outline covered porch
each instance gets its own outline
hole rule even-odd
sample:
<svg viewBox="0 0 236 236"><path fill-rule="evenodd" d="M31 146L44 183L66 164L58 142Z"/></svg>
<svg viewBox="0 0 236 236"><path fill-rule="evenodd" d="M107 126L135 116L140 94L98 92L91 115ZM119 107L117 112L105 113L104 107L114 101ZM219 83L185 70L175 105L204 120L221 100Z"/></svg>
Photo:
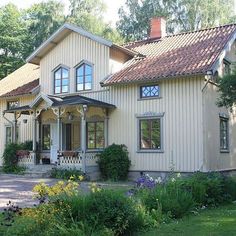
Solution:
<svg viewBox="0 0 236 236"><path fill-rule="evenodd" d="M13 128L13 143L16 138L16 130L20 119L27 124L27 119L22 120L21 115L33 118L32 137L32 151L21 150L17 153L19 165L30 166L34 165L51 164L64 168L76 168L82 170L85 174L89 168L97 167L96 159L96 155L108 145L108 127L109 115L116 106L104 102L78 95L63 97L59 97L42 94L40 93L32 103L27 106L12 109L4 111L4 114L11 113L14 115Z"/></svg>

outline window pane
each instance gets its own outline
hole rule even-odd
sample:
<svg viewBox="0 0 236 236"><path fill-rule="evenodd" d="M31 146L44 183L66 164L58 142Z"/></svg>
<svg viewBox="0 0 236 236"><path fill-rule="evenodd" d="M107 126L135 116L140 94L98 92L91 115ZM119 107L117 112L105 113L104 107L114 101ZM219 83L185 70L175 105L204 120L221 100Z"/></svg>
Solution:
<svg viewBox="0 0 236 236"><path fill-rule="evenodd" d="M140 120L140 148L143 149L161 149L161 141L160 120L161 119L158 118L154 119Z"/></svg>
<svg viewBox="0 0 236 236"><path fill-rule="evenodd" d="M8 102L7 103L7 109L13 109L18 107L19 105L19 101L10 101Z"/></svg>
<svg viewBox="0 0 236 236"><path fill-rule="evenodd" d="M67 69L63 68L62 71L62 78L68 78L69 76L69 71Z"/></svg>
<svg viewBox="0 0 236 236"><path fill-rule="evenodd" d="M150 97L158 97L159 95L159 86L157 85L151 85L149 86L141 86L140 92L141 92L140 96L141 98Z"/></svg>
<svg viewBox="0 0 236 236"><path fill-rule="evenodd" d="M104 122L97 122L97 128L96 126L97 130L98 131L103 131L104 129Z"/></svg>
<svg viewBox="0 0 236 236"><path fill-rule="evenodd" d="M228 120L223 118L220 118L220 149L224 150L228 150L229 145L228 142Z"/></svg>
<svg viewBox="0 0 236 236"><path fill-rule="evenodd" d="M95 131L95 123L90 122L86 125L88 126L88 131Z"/></svg>
<svg viewBox="0 0 236 236"><path fill-rule="evenodd" d="M83 84L77 84L77 91L79 91L83 90Z"/></svg>
<svg viewBox="0 0 236 236"><path fill-rule="evenodd" d="M56 94L61 92L60 89L62 88L58 87L55 87L55 92Z"/></svg>
<svg viewBox="0 0 236 236"><path fill-rule="evenodd" d="M6 145L12 142L12 128L10 127L6 127Z"/></svg>
<svg viewBox="0 0 236 236"><path fill-rule="evenodd" d="M63 78L62 83L63 86L68 85L69 81L68 79L64 79Z"/></svg>
<svg viewBox="0 0 236 236"><path fill-rule="evenodd" d="M85 75L91 75L92 73L92 67L89 65L85 65Z"/></svg>
<svg viewBox="0 0 236 236"><path fill-rule="evenodd" d="M54 74L54 78L57 79L61 79L61 68L57 70Z"/></svg>
<svg viewBox="0 0 236 236"><path fill-rule="evenodd" d="M62 93L64 93L68 92L68 86L62 86Z"/></svg>
<svg viewBox="0 0 236 236"><path fill-rule="evenodd" d="M85 82L90 82L91 84L92 80L92 76L91 75L87 75L86 77L85 75Z"/></svg>
<svg viewBox="0 0 236 236"><path fill-rule="evenodd" d="M95 148L95 147L94 132L88 132L88 145L87 143L88 148Z"/></svg>
<svg viewBox="0 0 236 236"><path fill-rule="evenodd" d="M96 148L103 148L104 146L104 132L102 131L97 131L96 136Z"/></svg>
<svg viewBox="0 0 236 236"><path fill-rule="evenodd" d="M43 125L42 128L42 146L43 150L49 150L50 148L50 125Z"/></svg>
<svg viewBox="0 0 236 236"><path fill-rule="evenodd" d="M85 83L85 90L88 90L92 88L91 83Z"/></svg>
<svg viewBox="0 0 236 236"><path fill-rule="evenodd" d="M61 86L61 80L55 80L55 86L57 87Z"/></svg>
<svg viewBox="0 0 236 236"><path fill-rule="evenodd" d="M77 67L76 74L78 76L83 76L83 67L84 69L83 65L81 66L78 68Z"/></svg>
<svg viewBox="0 0 236 236"><path fill-rule="evenodd" d="M83 78L84 77L80 76L78 77L77 78L77 83L82 83L83 85L84 80L83 82Z"/></svg>

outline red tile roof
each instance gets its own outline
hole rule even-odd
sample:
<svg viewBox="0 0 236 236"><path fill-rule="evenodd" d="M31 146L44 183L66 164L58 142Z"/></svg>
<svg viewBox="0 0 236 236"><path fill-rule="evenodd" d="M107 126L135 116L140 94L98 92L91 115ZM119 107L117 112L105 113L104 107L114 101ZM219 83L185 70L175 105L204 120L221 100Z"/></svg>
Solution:
<svg viewBox="0 0 236 236"><path fill-rule="evenodd" d="M37 80L34 80L15 89L0 96L1 97L5 97L3 98L9 97L22 96L20 95L32 94L33 90L36 89L39 85L39 79L35 79Z"/></svg>
<svg viewBox="0 0 236 236"><path fill-rule="evenodd" d="M182 33L154 40L145 40L131 43L125 46L126 48L137 51L146 57L135 58L128 62L122 70L110 76L102 82L105 85L110 85L120 83L125 83L141 81L146 81L164 78L197 74L203 74L210 70L224 48L233 35L236 31L236 24L222 26L191 32Z"/></svg>

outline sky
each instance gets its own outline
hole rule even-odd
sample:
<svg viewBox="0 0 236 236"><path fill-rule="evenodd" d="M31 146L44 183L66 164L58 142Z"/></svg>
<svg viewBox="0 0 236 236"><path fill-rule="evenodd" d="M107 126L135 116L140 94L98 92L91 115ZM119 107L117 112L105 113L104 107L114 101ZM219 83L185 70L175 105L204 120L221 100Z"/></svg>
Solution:
<svg viewBox="0 0 236 236"><path fill-rule="evenodd" d="M118 19L118 9L124 4L126 0L102 0L106 3L107 7L107 12L105 16L104 14L104 18L106 22L110 22L114 27L115 25L115 23ZM10 2L15 4L16 5L20 8L27 8L34 3L41 2L41 0L40 1L38 0L0 0L0 7ZM69 4L69 1L67 0L59 0L64 3L67 8L68 8Z"/></svg>

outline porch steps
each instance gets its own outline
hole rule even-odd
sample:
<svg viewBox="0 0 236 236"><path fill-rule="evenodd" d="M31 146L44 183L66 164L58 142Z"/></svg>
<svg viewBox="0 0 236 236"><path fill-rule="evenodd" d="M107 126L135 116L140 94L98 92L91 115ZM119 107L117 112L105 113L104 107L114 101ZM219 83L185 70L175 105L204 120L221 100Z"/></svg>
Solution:
<svg viewBox="0 0 236 236"><path fill-rule="evenodd" d="M55 165L50 164L46 165L46 164L44 165L39 165L31 166L27 167L26 172L25 170L24 176L30 177L34 178L32 177L42 178L46 178L50 177L50 173L52 169L56 167Z"/></svg>

